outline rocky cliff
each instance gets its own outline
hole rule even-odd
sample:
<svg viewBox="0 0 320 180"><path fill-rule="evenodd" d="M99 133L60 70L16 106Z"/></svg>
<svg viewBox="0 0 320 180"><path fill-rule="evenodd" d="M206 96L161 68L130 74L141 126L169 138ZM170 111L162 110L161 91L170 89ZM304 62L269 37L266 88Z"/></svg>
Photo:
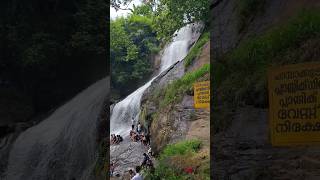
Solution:
<svg viewBox="0 0 320 180"><path fill-rule="evenodd" d="M213 43L212 52L214 56L213 61L214 75L214 107L211 112L214 125L213 129L214 133L212 148L215 153L212 169L214 173L214 179L241 179L245 180L258 179L320 179L319 168L320 162L319 155L320 149L316 147L302 147L280 148L272 147L269 139L267 90L266 71L268 67L277 65L313 61L319 61L319 35L319 12L319 1L278 0L262 1L249 1L221 0L214 9L212 35Z"/></svg>
<svg viewBox="0 0 320 180"><path fill-rule="evenodd" d="M149 88L145 91L141 101L141 113L140 117L145 127L148 127L152 137L152 143L151 141L152 148L155 153L159 153L166 145L178 142L182 140L196 138L202 139L205 143L209 143L209 123L210 111L207 109L195 109L193 103L193 88L189 89L179 95L181 100L165 105L162 104L163 97L167 87L179 79L183 78L186 73L194 72L205 64L210 64L210 43L205 43L200 54L189 67L185 67L185 63L184 60L180 61L173 65L154 80ZM199 81L209 79L209 74L205 74L197 80ZM199 133L198 131L202 132L204 133Z"/></svg>

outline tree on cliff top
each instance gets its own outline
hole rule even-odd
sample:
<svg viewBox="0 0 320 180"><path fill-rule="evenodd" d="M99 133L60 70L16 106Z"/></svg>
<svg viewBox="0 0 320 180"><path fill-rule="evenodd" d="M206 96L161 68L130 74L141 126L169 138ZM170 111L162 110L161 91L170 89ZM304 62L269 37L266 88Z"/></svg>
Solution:
<svg viewBox="0 0 320 180"><path fill-rule="evenodd" d="M208 22L209 18L209 14L210 2L209 0L142 0L143 4L147 5L152 7L153 25L157 33L158 39L166 41L170 40L173 33L178 29L189 23L192 23L198 21ZM122 9L127 9L127 7L133 0L111 0L111 6L117 10Z"/></svg>
<svg viewBox="0 0 320 180"><path fill-rule="evenodd" d="M111 39L110 48L110 55L112 71L112 80L111 78L112 90L119 91L120 96L124 96L136 89L141 82L152 72L150 60L149 59L151 54L157 53L159 44L156 38L156 33L152 27L151 11L145 8L146 6L135 7L132 14L127 17L122 17L111 21L110 28L110 35Z"/></svg>

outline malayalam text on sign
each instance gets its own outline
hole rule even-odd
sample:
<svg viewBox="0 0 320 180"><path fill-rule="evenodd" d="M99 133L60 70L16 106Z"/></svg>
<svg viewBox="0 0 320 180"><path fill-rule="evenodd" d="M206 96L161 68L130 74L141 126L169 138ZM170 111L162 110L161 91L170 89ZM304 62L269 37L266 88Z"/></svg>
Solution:
<svg viewBox="0 0 320 180"><path fill-rule="evenodd" d="M205 81L201 82L198 82L194 84L194 104L195 108L209 108L210 106L210 81Z"/></svg>
<svg viewBox="0 0 320 180"><path fill-rule="evenodd" d="M303 64L289 65L270 69L268 76L269 94L269 115L271 139L272 145L276 146L299 145L305 145L320 144L320 103L319 99L320 93L320 63L309 63Z"/></svg>

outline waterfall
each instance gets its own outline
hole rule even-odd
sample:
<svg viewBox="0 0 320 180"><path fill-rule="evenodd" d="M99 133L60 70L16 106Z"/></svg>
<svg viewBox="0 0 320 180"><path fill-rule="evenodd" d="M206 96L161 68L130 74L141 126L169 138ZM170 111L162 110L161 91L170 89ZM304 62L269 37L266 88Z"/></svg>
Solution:
<svg viewBox="0 0 320 180"><path fill-rule="evenodd" d="M118 171L124 171L123 169L130 167L135 162L139 161L136 156L141 156L141 147L134 148L137 146L130 142L129 135L131 128L131 119L135 118L136 123L139 117L141 98L144 92L151 84L153 80L168 68L178 61L183 60L186 56L188 52L190 46L193 42L199 38L200 34L199 28L200 30L204 26L200 23L193 23L185 26L179 30L175 32L174 36L172 40L164 49L161 59L160 72L154 77L145 84L129 95L124 99L116 104L113 109L111 114L110 125L110 134L119 134L125 138L124 142L120 143L120 145L110 147L111 160L117 162L118 166L126 166L121 170Z"/></svg>
<svg viewBox="0 0 320 180"><path fill-rule="evenodd" d="M91 174L95 160L95 156L97 144L96 140L98 116L103 106L104 100L109 92L109 78L104 78L81 92L75 97L59 108L47 118L38 124L21 133L14 143L9 155L8 166L4 179L9 180L54 180L59 179L64 180L68 180L73 178L78 179L92 179Z"/></svg>
<svg viewBox="0 0 320 180"><path fill-rule="evenodd" d="M161 62L160 71L157 76L154 77L145 84L129 95L124 99L116 104L113 109L111 114L110 125L111 130L110 131L111 134L119 134L125 136L130 132L131 128L131 120L133 116L137 120L139 116L140 106L140 102L144 91L150 86L152 81L160 74L176 62L181 60L187 55L189 46L193 39L198 38L200 34L199 30L200 23L195 23L191 24L185 26L175 33L174 37L171 43L168 44L165 48L163 54L161 58Z"/></svg>

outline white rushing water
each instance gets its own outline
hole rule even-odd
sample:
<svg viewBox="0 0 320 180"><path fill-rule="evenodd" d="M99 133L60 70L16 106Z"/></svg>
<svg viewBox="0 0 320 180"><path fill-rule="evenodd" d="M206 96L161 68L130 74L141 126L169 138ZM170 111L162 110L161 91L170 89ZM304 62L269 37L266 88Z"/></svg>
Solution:
<svg viewBox="0 0 320 180"><path fill-rule="evenodd" d="M199 28L200 30L204 26L200 23L196 23L194 24L190 24L182 28L176 32L172 42L167 45L164 50L161 59L161 64L160 71L158 74L145 84L129 95L124 99L116 104L113 109L111 114L110 125L110 134L119 134L124 137L124 141L118 145L110 147L111 161L116 163L115 173L123 173L129 168L134 167L141 159L142 154L145 150L140 143L135 143L130 141L129 137L129 133L131 129L131 120L133 116L136 123L139 117L140 109L141 98L144 92L151 84L154 79L171 66L177 62L183 60L186 56L188 52L190 46L193 42L199 38L200 34Z"/></svg>
<svg viewBox="0 0 320 180"><path fill-rule="evenodd" d="M91 173L95 160L95 156L97 144L96 141L98 116L102 109L104 100L109 92L109 78L105 78L100 80L81 92L68 102L59 108L47 118L38 124L28 129L21 133L14 143L10 153L6 175L3 179L8 180L69 180L73 178L77 179L92 180Z"/></svg>
<svg viewBox="0 0 320 180"><path fill-rule="evenodd" d="M133 116L136 122L139 116L140 102L144 91L150 86L152 81L160 74L176 62L181 60L187 56L188 50L189 45L191 44L193 40L198 38L200 34L198 27L202 25L198 23L196 24L190 24L182 28L174 34L177 34L173 39L173 41L165 47L161 60L161 64L160 71L157 76L153 77L152 79L122 100L115 105L111 114L110 127L111 127L110 134L119 134L125 136L129 134L131 127L131 120Z"/></svg>

